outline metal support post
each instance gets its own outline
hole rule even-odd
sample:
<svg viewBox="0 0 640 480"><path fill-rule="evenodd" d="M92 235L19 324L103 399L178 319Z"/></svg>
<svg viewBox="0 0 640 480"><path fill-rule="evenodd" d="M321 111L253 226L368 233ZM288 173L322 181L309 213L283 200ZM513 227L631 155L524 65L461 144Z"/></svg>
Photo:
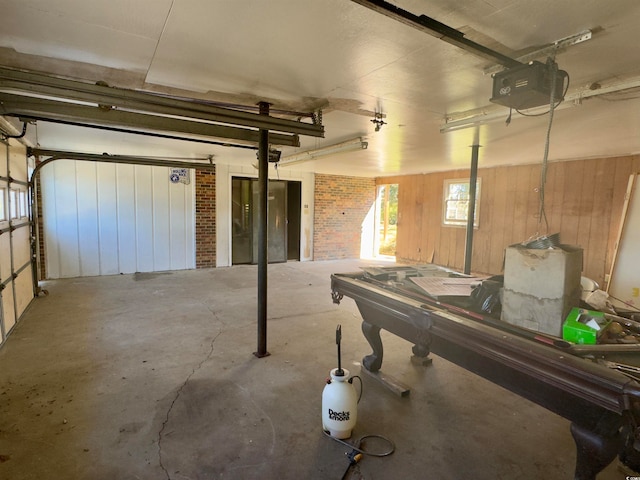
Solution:
<svg viewBox="0 0 640 480"><path fill-rule="evenodd" d="M268 246L267 241L268 219L268 165L269 129L259 129L259 158L258 203L258 284L257 329L258 343L257 350L254 355L261 358L269 355L267 348L267 284ZM259 102L259 114L269 115L269 104L265 102Z"/></svg>
<svg viewBox="0 0 640 480"><path fill-rule="evenodd" d="M465 249L464 270L464 274L470 274L471 270L472 247L473 243L475 213L476 191L478 163L478 154L480 146L477 143L471 146L472 150L471 168L469 184L469 199L467 220L466 233L466 242Z"/></svg>

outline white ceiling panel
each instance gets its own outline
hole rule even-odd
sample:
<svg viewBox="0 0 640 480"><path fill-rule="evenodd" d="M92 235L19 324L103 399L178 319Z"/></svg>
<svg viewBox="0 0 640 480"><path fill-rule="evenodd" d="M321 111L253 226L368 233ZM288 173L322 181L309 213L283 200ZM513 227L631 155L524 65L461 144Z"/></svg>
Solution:
<svg viewBox="0 0 640 480"><path fill-rule="evenodd" d="M486 69L496 64L349 0L114 0L109 2L65 0L0 1L0 65L46 72L89 82L105 79L112 86L132 87L174 95L254 107L258 101L272 102L272 108L309 112L322 108L325 138L300 137L301 148L283 147L283 155L333 144L356 137L367 137L369 149L292 165L292 169L340 174L378 176L467 168L476 135L481 143L480 166L541 162L549 116L523 117L514 111L511 126L504 126L510 109L490 103L493 82ZM550 142L550 161L640 153L640 54L635 35L640 21L640 1L565 0L396 0L393 4L417 16L424 14L464 33L467 38L512 57L589 29L593 38L556 52L558 67L570 75L569 99L556 111ZM38 141L42 147L91 152L199 158L214 155L217 162L255 163L255 151L38 122ZM476 128L440 133L445 122L465 117L488 122ZM371 121L375 112L383 112L385 124L377 133ZM619 91L585 99L599 86Z"/></svg>
<svg viewBox="0 0 640 480"><path fill-rule="evenodd" d="M36 0L24 1L0 0L0 10L2 14L2 31L1 45L24 54L36 55L137 71L146 71L153 55L171 5L171 0L141 0L133 2L126 0L109 0L107 9L93 1L55 0Z"/></svg>
<svg viewBox="0 0 640 480"><path fill-rule="evenodd" d="M250 93L270 98L287 100L305 97L323 97L333 90L346 84L356 83L359 79L391 64L415 50L422 48L426 39L423 34L391 22L384 32L376 32L376 26L380 16L353 3L340 0L274 0L267 2L262 0L224 1L195 0L175 4L147 78L148 82L178 87L190 90Z"/></svg>

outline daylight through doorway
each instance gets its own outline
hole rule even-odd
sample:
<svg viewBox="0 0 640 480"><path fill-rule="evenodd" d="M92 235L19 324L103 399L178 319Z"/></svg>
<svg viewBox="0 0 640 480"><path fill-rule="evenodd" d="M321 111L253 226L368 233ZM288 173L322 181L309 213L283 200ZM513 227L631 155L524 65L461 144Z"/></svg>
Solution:
<svg viewBox="0 0 640 480"><path fill-rule="evenodd" d="M378 186L377 196L376 221L377 226L376 251L377 256L388 257L395 257L396 253L397 220L398 202L398 184L387 184Z"/></svg>

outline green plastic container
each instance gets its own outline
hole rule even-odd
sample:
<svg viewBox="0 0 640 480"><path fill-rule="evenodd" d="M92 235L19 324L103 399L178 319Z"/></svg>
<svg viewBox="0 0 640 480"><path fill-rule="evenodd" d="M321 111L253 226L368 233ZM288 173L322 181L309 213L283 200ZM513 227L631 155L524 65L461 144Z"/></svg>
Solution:
<svg viewBox="0 0 640 480"><path fill-rule="evenodd" d="M578 344L596 344L598 336L605 330L609 322L604 316L603 312L589 310L573 307L567 316L562 329L563 335L563 339L570 342Z"/></svg>

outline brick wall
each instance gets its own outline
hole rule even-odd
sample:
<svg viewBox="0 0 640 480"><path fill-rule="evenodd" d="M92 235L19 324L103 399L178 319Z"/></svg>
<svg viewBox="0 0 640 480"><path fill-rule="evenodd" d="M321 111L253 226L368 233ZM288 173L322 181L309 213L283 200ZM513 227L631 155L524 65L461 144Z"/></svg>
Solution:
<svg viewBox="0 0 640 480"><path fill-rule="evenodd" d="M368 178L315 174L314 226L314 245L313 260L322 260L360 258L362 224L375 201L376 190L375 179Z"/></svg>
<svg viewBox="0 0 640 480"><path fill-rule="evenodd" d="M216 205L216 193L215 184L216 178L215 171L204 171L196 170L196 216L195 220L196 254L196 268L207 268L216 266L216 217L215 213Z"/></svg>

